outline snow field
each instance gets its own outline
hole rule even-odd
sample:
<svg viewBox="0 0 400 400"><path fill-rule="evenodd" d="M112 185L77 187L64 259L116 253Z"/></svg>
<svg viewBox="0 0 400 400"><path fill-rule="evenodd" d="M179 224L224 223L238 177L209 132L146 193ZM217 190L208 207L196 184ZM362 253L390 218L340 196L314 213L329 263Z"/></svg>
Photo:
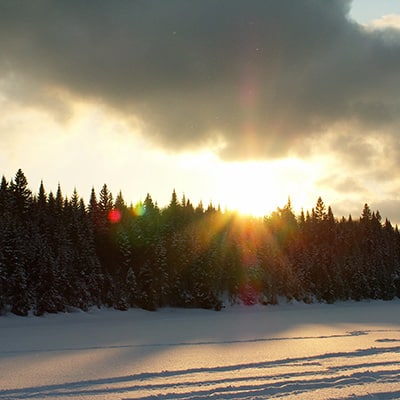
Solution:
<svg viewBox="0 0 400 400"><path fill-rule="evenodd" d="M400 300L388 302L351 302L332 305L315 304L311 305L288 304L271 307L229 307L221 311L164 309L154 312L131 310L124 312L104 310L23 318L10 315L0 318L0 399L190 399L268 399L272 398L297 399L400 399Z"/></svg>

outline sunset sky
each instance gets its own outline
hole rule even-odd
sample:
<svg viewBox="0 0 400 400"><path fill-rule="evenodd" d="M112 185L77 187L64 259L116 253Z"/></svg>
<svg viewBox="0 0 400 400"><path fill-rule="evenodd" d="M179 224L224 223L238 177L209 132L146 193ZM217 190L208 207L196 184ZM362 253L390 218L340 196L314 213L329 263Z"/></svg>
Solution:
<svg viewBox="0 0 400 400"><path fill-rule="evenodd" d="M365 202L395 223L400 223L400 0L245 0L150 0L114 1L40 0L34 1L0 0L0 174L10 180L21 167L35 193L42 179L47 192L56 190L59 181L65 195L71 196L74 187L87 202L92 186L98 193L105 182L115 195L121 190L127 203L136 203L149 193L160 206L168 204L174 188L180 198L184 193L196 206L199 201L258 215L265 215L285 204L289 195L296 212L313 208L319 195L338 217L350 214L357 219Z"/></svg>

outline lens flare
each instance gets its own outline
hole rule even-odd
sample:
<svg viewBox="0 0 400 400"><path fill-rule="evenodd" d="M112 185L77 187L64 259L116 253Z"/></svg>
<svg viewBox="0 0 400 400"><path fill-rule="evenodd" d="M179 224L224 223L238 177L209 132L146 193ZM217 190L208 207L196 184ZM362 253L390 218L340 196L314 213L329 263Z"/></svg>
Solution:
<svg viewBox="0 0 400 400"><path fill-rule="evenodd" d="M121 219L121 212L119 210L115 209L111 210L110 210L108 214L108 219L110 222L114 224L119 222Z"/></svg>
<svg viewBox="0 0 400 400"><path fill-rule="evenodd" d="M132 215L135 216L140 217L144 215L145 213L145 208L142 202L140 202L138 203L130 209Z"/></svg>

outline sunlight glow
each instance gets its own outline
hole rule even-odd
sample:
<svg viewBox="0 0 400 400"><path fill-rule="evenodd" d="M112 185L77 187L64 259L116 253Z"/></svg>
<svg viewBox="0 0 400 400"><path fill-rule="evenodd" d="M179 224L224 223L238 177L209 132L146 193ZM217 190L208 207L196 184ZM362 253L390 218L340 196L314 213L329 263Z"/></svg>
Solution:
<svg viewBox="0 0 400 400"><path fill-rule="evenodd" d="M299 210L310 203L310 194L314 194L313 186L315 171L311 165L303 161L291 158L268 162L248 162L222 163L216 172L218 176L218 193L216 197L221 206L245 214L256 216L268 215L277 208L286 204L290 195L294 208Z"/></svg>
<svg viewBox="0 0 400 400"><path fill-rule="evenodd" d="M154 146L115 115L96 105L75 102L73 106L73 114L67 126L63 126L49 115L33 110L11 110L9 104L7 116L0 124L0 130L12 132L13 141L6 139L7 152L0 152L0 160L3 156L10 165L9 170L3 171L7 177L11 177L19 167L26 171L32 189L38 188L41 180L45 182L46 192L55 192L60 181L64 195L70 196L74 189L87 201L92 187L98 191L105 182L113 194L121 190L127 204L135 204L148 193L160 207L168 206L173 188L178 193L179 201L183 193L195 207L201 200L205 208L211 202L214 206L255 216L264 216L285 205L289 195L295 212L299 212L301 208L310 209L319 195L324 194L316 191L316 185L325 171L318 160L312 159L305 161L295 158L267 161L226 162L218 158L218 149L208 147L193 152L170 153ZM19 131L9 129L10 119L18 120ZM143 214L139 207L133 207L137 216ZM32 133L28 125L29 120L35 128ZM57 165L57 169L48 169L48 164ZM24 163L18 162L17 154L23 157ZM60 151L69 157L60 157Z"/></svg>
<svg viewBox="0 0 400 400"><path fill-rule="evenodd" d="M380 29L391 28L400 29L400 15L396 14L389 14L391 15L386 15L374 20L369 24L366 26L372 29Z"/></svg>

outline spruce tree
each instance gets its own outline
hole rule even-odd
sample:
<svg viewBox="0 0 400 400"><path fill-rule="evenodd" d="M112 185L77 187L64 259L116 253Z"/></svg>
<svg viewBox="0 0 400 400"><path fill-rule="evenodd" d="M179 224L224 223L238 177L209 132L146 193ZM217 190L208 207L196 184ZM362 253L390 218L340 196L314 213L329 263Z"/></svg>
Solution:
<svg viewBox="0 0 400 400"><path fill-rule="evenodd" d="M133 307L138 305L139 301L139 297L137 280L134 272L132 267L130 266L126 275L125 287L126 293L126 299L129 307Z"/></svg>
<svg viewBox="0 0 400 400"><path fill-rule="evenodd" d="M29 212L32 200L32 193L28 187L28 183L26 178L24 174L20 168L16 174L14 180L10 183L12 207L14 212L16 216L21 217L26 217L27 213Z"/></svg>
<svg viewBox="0 0 400 400"><path fill-rule="evenodd" d="M327 214L326 213L326 208L324 203L321 197L320 196L317 200L316 206L314 210L315 212L315 217L318 222L323 220L326 219Z"/></svg>

